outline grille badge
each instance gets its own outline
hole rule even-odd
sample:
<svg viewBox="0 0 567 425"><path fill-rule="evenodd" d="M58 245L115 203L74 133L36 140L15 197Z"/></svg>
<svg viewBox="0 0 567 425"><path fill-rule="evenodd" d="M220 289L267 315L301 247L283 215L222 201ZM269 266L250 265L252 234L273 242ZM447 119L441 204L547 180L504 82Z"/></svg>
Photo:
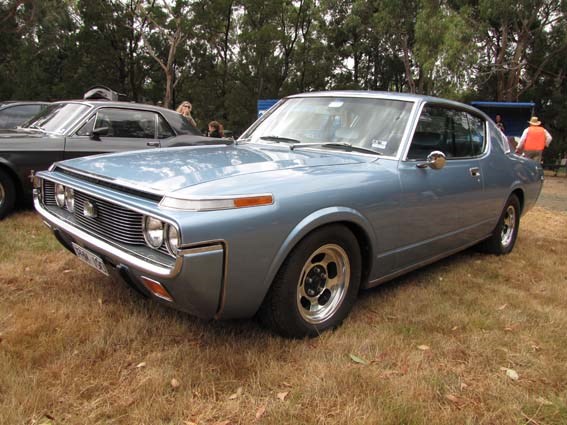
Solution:
<svg viewBox="0 0 567 425"><path fill-rule="evenodd" d="M84 204L83 213L84 217L96 218L97 216L97 212L98 212L95 204L89 200L86 200Z"/></svg>

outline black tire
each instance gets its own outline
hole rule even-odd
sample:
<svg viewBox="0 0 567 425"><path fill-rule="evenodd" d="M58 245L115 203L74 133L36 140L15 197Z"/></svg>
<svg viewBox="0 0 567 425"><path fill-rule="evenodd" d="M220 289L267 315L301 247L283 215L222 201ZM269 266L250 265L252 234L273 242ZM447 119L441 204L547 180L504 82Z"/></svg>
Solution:
<svg viewBox="0 0 567 425"><path fill-rule="evenodd" d="M285 337L297 338L317 336L324 331L339 326L349 313L358 295L361 279L361 254L357 239L344 225L334 224L315 230L304 238L291 252L279 270L265 299L258 313L258 317L263 324Z"/></svg>
<svg viewBox="0 0 567 425"><path fill-rule="evenodd" d="M15 204L16 196L15 186L13 181L9 175L4 171L0 168L0 220L2 219L13 210Z"/></svg>
<svg viewBox="0 0 567 425"><path fill-rule="evenodd" d="M482 250L485 252L497 255L504 255L510 253L513 249L518 235L520 220L521 209L519 200L516 195L511 195L507 201L503 210L497 225L493 231L491 237L484 241L481 245Z"/></svg>

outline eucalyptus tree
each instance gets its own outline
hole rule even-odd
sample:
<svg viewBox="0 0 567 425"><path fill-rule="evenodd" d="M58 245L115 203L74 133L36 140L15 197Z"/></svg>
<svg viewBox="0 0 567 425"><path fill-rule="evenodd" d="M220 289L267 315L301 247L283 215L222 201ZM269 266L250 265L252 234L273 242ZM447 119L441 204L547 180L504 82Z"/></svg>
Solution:
<svg viewBox="0 0 567 425"><path fill-rule="evenodd" d="M550 61L556 57L567 54L567 39L545 46L550 49L542 52L535 47L551 37L554 29L565 20L567 4L564 0L492 0L470 1L448 2L449 6L460 13L467 21L468 26L475 29L475 42L471 47L479 51L478 64L475 70L477 83L480 87L495 91L497 100L516 101L531 87L538 82Z"/></svg>
<svg viewBox="0 0 567 425"><path fill-rule="evenodd" d="M33 1L23 1L3 2L0 6L6 14L1 17L1 34L0 51L4 50L5 54L0 66L3 96L10 98L49 99L57 98L60 91L66 91L65 83L67 70L66 65L67 60L72 54L74 47L74 36L77 30L77 26L67 0L55 0Z"/></svg>
<svg viewBox="0 0 567 425"><path fill-rule="evenodd" d="M178 50L190 36L191 30L189 22L192 12L190 0L177 0L173 1L165 0L160 1L154 0L146 0L139 3L137 8L138 26L143 26L144 30L140 32L144 48L147 52L158 64L162 70L165 77L165 92L163 100L164 107L173 107L173 90L176 84L176 79L183 71L183 65L179 65L177 61Z"/></svg>

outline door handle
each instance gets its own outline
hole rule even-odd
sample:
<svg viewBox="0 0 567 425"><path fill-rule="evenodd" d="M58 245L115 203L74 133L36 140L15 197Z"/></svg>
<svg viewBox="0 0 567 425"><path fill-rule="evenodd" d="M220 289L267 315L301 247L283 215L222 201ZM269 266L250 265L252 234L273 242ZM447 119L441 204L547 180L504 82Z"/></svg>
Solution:
<svg viewBox="0 0 567 425"><path fill-rule="evenodd" d="M154 141L150 141L152 142L147 142L147 146L150 147L160 147L160 142Z"/></svg>
<svg viewBox="0 0 567 425"><path fill-rule="evenodd" d="M472 177L479 177L480 175L480 169L477 167L473 167L469 169L470 173Z"/></svg>

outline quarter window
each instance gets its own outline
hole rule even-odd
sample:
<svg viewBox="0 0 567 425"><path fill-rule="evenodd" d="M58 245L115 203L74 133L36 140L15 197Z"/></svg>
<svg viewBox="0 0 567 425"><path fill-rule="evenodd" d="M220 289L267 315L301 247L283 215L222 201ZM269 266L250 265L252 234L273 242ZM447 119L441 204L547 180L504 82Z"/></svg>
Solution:
<svg viewBox="0 0 567 425"><path fill-rule="evenodd" d="M93 126L95 121L95 117L94 116L88 120L77 132L78 137L79 136L90 136L93 130Z"/></svg>
<svg viewBox="0 0 567 425"><path fill-rule="evenodd" d="M504 135L501 130L491 123L489 125L491 144L494 146L500 146L502 150L506 153L510 152L512 148L515 148L515 144L512 144L509 138Z"/></svg>

